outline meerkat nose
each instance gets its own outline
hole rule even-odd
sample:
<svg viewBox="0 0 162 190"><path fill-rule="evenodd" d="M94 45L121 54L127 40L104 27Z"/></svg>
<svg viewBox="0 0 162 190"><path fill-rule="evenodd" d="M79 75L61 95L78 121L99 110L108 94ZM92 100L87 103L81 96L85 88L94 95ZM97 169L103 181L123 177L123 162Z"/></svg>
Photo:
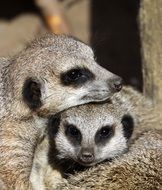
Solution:
<svg viewBox="0 0 162 190"><path fill-rule="evenodd" d="M121 77L117 76L116 76L112 79L111 84L112 82L111 87L112 87L114 91L118 92L122 89L123 83L123 81Z"/></svg>
<svg viewBox="0 0 162 190"><path fill-rule="evenodd" d="M86 163L90 163L94 161L94 155L93 151L87 150L88 149L84 149L81 151L80 158L81 160Z"/></svg>

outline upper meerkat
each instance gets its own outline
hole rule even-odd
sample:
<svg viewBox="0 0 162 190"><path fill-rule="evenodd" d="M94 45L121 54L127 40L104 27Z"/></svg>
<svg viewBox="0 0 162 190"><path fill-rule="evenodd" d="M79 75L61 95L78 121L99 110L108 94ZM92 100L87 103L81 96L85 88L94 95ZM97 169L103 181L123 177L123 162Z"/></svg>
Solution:
<svg viewBox="0 0 162 190"><path fill-rule="evenodd" d="M53 35L48 35L37 40L31 44L23 51L18 55L11 59L1 59L0 86L0 102L1 106L0 113L0 152L0 177L7 190L15 189L20 190L32 189L29 181L30 173L35 147L40 134L40 129L46 126L47 119L50 115L61 111L70 107L94 101L98 102L106 99L112 96L116 92L121 90L121 79L115 75L104 69L95 62L92 50L85 44L70 37Z"/></svg>
<svg viewBox="0 0 162 190"><path fill-rule="evenodd" d="M69 37L61 36L48 35L34 42L25 50L11 60L1 59L1 83L0 96L2 100L1 103L4 104L1 115L1 117L11 110L14 117L25 116L23 115L30 116L31 112L37 110L38 114L48 115L78 104L82 104L93 101L100 101L108 98L117 91L120 90L121 84L121 79L101 67L95 62L93 53L90 47ZM57 97L59 101L56 101Z"/></svg>

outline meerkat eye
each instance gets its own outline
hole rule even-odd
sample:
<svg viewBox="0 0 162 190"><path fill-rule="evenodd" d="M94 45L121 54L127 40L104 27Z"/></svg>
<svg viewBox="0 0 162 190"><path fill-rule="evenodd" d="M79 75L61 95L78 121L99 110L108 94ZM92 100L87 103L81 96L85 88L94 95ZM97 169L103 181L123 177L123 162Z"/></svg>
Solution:
<svg viewBox="0 0 162 190"><path fill-rule="evenodd" d="M99 132L100 137L103 138L108 138L112 133L112 127L106 126L104 127L102 127Z"/></svg>
<svg viewBox="0 0 162 190"><path fill-rule="evenodd" d="M74 142L75 144L76 142L80 143L81 139L81 135L80 131L76 128L76 126L69 124L71 125L66 125L66 128L65 133L69 140Z"/></svg>
<svg viewBox="0 0 162 190"><path fill-rule="evenodd" d="M82 74L81 70L77 69L75 69L71 70L68 74L67 72L67 78L68 76L69 80L74 81L78 80L78 77L79 79L82 75Z"/></svg>
<svg viewBox="0 0 162 190"><path fill-rule="evenodd" d="M74 126L73 125L69 125L67 126L66 135L70 135L74 137L76 137L80 135L80 131Z"/></svg>
<svg viewBox="0 0 162 190"><path fill-rule="evenodd" d="M94 77L93 73L91 73L88 69L84 68L76 68L72 69L61 75L61 81L64 85L68 86L69 85L77 86L83 84L89 80L92 80Z"/></svg>
<svg viewBox="0 0 162 190"><path fill-rule="evenodd" d="M97 144L101 144L107 142L107 140L111 138L113 136L114 132L113 126L105 126L103 127L99 130L97 132L95 136L95 141Z"/></svg>

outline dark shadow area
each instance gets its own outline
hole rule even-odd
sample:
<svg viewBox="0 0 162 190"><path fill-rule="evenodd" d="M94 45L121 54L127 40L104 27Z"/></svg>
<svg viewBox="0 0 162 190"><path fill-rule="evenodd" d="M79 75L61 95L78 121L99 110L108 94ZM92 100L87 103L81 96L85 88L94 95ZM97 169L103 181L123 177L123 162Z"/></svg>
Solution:
<svg viewBox="0 0 162 190"><path fill-rule="evenodd" d="M141 65L140 46L140 42L137 18L139 7L139 0L101 0L103 1L95 0L91 0L91 31L92 33L91 38L91 42L92 46L95 51L96 58L100 64L109 70L123 77L126 84L130 84L136 87L141 90L142 88L142 72Z"/></svg>
<svg viewBox="0 0 162 190"><path fill-rule="evenodd" d="M39 11L35 4L33 0L2 0L0 4L0 18L3 19L11 19L18 15L20 15L22 13L39 13Z"/></svg>

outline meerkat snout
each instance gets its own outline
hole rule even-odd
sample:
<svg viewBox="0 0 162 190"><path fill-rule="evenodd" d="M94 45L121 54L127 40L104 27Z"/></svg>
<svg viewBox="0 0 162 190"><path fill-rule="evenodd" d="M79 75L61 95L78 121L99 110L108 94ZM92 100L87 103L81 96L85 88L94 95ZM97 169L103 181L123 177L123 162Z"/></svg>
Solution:
<svg viewBox="0 0 162 190"><path fill-rule="evenodd" d="M122 89L123 83L123 79L122 78L118 76L116 76L112 77L112 79L110 81L108 80L109 85L111 86L112 90L114 90L114 92L118 92Z"/></svg>
<svg viewBox="0 0 162 190"><path fill-rule="evenodd" d="M121 77L115 76L117 77L113 77L115 78L112 80L113 89L114 87L115 91L119 92L122 88L123 84L123 81Z"/></svg>
<svg viewBox="0 0 162 190"><path fill-rule="evenodd" d="M78 160L82 163L84 163L84 165L93 163L93 162L95 158L94 153L94 149L92 148L82 148L78 156Z"/></svg>

